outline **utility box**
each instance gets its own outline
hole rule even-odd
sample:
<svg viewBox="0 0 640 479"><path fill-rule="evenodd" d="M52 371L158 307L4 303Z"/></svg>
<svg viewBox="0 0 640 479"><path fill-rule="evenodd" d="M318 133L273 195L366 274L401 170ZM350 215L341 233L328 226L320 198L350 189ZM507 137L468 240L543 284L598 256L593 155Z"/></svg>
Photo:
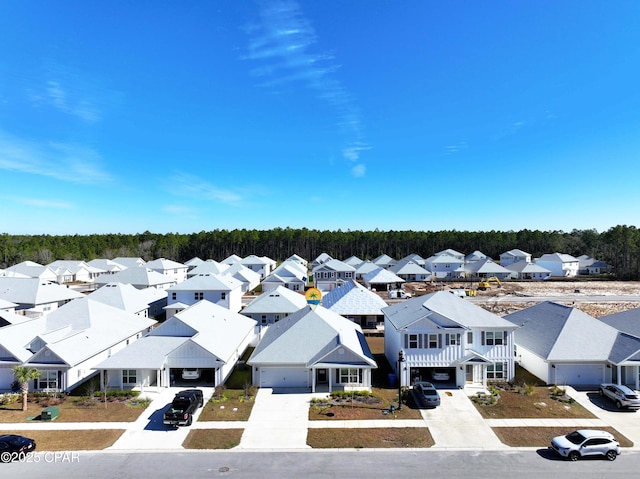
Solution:
<svg viewBox="0 0 640 479"><path fill-rule="evenodd" d="M41 417L40 415L42 421L51 421L56 419L59 415L59 411L58 407L54 406L50 407L48 407L42 410L41 415Z"/></svg>

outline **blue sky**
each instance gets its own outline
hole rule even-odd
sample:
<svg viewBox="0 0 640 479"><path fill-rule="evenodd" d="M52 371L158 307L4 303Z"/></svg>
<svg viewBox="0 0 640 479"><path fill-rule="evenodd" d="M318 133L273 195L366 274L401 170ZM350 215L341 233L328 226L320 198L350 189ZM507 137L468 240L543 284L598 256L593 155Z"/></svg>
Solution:
<svg viewBox="0 0 640 479"><path fill-rule="evenodd" d="M438 1L423 0L123 1L25 1L0 1L0 202L0 231L12 234L64 234L164 232L188 233L218 229L287 227L338 230L539 230L607 229L618 224L638 225L640 165L640 3L634 0Z"/></svg>

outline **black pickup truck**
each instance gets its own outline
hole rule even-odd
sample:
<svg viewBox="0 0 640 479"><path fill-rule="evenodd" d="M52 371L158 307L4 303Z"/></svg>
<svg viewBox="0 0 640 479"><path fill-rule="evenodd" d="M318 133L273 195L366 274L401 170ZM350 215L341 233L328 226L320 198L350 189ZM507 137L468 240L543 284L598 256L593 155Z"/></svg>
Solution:
<svg viewBox="0 0 640 479"><path fill-rule="evenodd" d="M202 407L204 403L202 390L197 389L191 389L178 392L175 396L171 404L164 414L163 419L163 423L172 427L185 426L191 426L193 419L193 415L199 407Z"/></svg>

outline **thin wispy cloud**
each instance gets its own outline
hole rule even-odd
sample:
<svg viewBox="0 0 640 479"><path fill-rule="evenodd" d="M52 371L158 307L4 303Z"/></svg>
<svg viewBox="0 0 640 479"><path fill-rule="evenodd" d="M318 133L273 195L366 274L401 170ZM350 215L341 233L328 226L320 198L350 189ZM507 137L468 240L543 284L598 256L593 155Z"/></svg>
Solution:
<svg viewBox="0 0 640 479"><path fill-rule="evenodd" d="M196 176L184 173L178 173L172 177L175 179L176 187L172 189L172 193L200 200L212 201L232 205L239 205L245 199L240 193L227 189L221 188Z"/></svg>
<svg viewBox="0 0 640 479"><path fill-rule="evenodd" d="M57 209L66 210L71 210L76 208L75 204L63 200L49 199L24 197L13 196L6 198L10 201L32 207L43 208Z"/></svg>
<svg viewBox="0 0 640 479"><path fill-rule="evenodd" d="M359 164L354 166L351 170L352 176L353 176L357 178L364 177L366 173L366 166L362 164Z"/></svg>
<svg viewBox="0 0 640 479"><path fill-rule="evenodd" d="M317 51L318 38L314 29L304 15L298 3L292 0L269 1L260 2L260 24L247 27L246 31L250 37L246 59L262 63L251 71L253 75L262 79L261 86L275 88L297 82L301 83L334 108L336 112L336 124L340 129L346 140L347 145L343 150L344 158L353 162L360 160L360 152L371 148L365 144L362 132L362 122L356 105L350 94L336 77L339 67L333 54L329 52Z"/></svg>
<svg viewBox="0 0 640 479"><path fill-rule="evenodd" d="M74 99L69 95L68 90L64 89L59 81L48 81L46 88L46 97L50 105L67 114L77 117L87 123L97 123L100 119L100 115L96 107L88 99Z"/></svg>
<svg viewBox="0 0 640 479"><path fill-rule="evenodd" d="M100 167L102 160L98 152L91 148L77 144L60 142L52 142L41 144L22 139L9 134L0 130L0 169L38 175L76 183L87 183L91 184L111 181L110 175Z"/></svg>
<svg viewBox="0 0 640 479"><path fill-rule="evenodd" d="M466 149L467 147L467 142L465 141L459 141L457 143L445 146L444 150L446 155L453 155L458 153Z"/></svg>

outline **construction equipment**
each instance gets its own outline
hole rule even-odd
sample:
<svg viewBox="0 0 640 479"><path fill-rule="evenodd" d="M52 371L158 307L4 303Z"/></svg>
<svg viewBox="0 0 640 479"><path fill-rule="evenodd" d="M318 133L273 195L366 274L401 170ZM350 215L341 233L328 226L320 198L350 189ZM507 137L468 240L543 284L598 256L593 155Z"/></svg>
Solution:
<svg viewBox="0 0 640 479"><path fill-rule="evenodd" d="M483 291L491 288L492 282L493 284L494 282L499 289L502 285L500 281L497 277L493 276L480 281L478 284L478 288L476 289Z"/></svg>

